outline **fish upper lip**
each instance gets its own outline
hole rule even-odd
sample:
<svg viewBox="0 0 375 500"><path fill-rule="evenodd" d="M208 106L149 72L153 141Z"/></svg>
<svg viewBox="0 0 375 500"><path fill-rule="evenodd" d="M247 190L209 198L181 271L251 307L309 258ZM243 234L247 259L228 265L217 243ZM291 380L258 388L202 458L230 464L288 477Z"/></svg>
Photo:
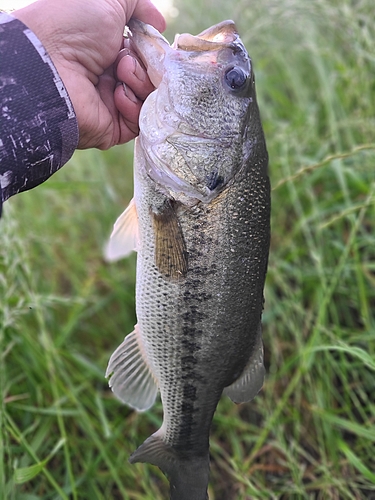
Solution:
<svg viewBox="0 0 375 500"><path fill-rule="evenodd" d="M239 35L235 23L231 20L227 20L205 30L197 35L192 35L188 33L176 34L174 42L171 46L163 35L157 31L154 27L139 20L134 18L129 21L128 26L132 36L135 34L142 35L151 38L157 39L163 43L174 49L190 50L194 51L211 50L217 50L223 47L230 47L233 42L235 42Z"/></svg>
<svg viewBox="0 0 375 500"><path fill-rule="evenodd" d="M163 62L167 52L181 50L187 52L212 52L227 48L236 50L236 46L235 42L239 37L234 21L229 20L212 27L195 36L188 33L176 34L174 42L171 46L166 38L153 27L137 19L131 19L128 25L130 32L130 36L134 43L136 52L145 66L153 85L157 88L162 80L163 74Z"/></svg>
<svg viewBox="0 0 375 500"><path fill-rule="evenodd" d="M233 48L233 44L237 39L239 35L234 21L230 20L226 20L205 30L196 36L186 33L176 35L175 40L172 47L176 49L180 49L188 51L208 51L219 50L223 48Z"/></svg>

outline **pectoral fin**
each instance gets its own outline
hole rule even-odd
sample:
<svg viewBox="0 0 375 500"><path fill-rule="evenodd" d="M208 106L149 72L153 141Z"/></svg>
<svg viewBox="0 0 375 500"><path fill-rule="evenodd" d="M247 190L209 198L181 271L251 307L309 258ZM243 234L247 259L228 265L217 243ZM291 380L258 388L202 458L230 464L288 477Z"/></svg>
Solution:
<svg viewBox="0 0 375 500"><path fill-rule="evenodd" d="M251 356L244 370L238 379L232 384L224 389L223 393L230 397L231 400L236 403L242 403L251 401L261 389L263 384L265 372L263 361L263 345L260 333L257 343Z"/></svg>
<svg viewBox="0 0 375 500"><path fill-rule="evenodd" d="M167 278L180 280L185 277L187 272L187 255L185 243L181 228L173 205L171 201L167 200L162 208L156 212L151 211L155 236L155 263L160 272Z"/></svg>
<svg viewBox="0 0 375 500"><path fill-rule="evenodd" d="M143 411L151 407L156 399L158 388L155 378L145 356L143 349L141 348L142 342L140 336L138 327L136 326L133 332L127 336L121 345L115 350L110 359L106 372L106 378L109 378L109 385L118 399L139 411Z"/></svg>
<svg viewBox="0 0 375 500"><path fill-rule="evenodd" d="M125 257L133 251L137 250L138 240L138 221L136 208L134 200L133 198L124 212L119 216L114 225L114 227L108 243L105 249L104 255L106 260L111 262Z"/></svg>

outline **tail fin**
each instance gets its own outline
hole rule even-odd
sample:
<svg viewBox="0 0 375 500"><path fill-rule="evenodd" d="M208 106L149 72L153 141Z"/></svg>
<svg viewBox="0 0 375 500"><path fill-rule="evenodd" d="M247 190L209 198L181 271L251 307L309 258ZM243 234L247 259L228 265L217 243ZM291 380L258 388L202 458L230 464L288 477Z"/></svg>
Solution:
<svg viewBox="0 0 375 500"><path fill-rule="evenodd" d="M130 463L145 462L158 466L168 478L170 482L170 500L208 500L207 490L209 477L209 454L205 457L197 457L186 459L179 458L177 452L169 445L164 442L156 433L148 438L130 457Z"/></svg>

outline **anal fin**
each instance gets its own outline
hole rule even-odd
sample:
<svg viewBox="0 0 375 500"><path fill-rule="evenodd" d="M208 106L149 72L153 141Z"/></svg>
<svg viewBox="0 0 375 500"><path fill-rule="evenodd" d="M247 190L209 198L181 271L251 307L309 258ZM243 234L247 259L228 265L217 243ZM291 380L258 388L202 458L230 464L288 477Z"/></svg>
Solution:
<svg viewBox="0 0 375 500"><path fill-rule="evenodd" d="M255 345L254 350L245 368L240 376L236 379L234 383L224 389L223 393L230 397L231 400L236 403L242 403L251 401L261 389L263 385L265 370L263 363L263 347L261 333L261 328L259 328L259 332L256 345Z"/></svg>
<svg viewBox="0 0 375 500"><path fill-rule="evenodd" d="M125 339L114 352L109 361L105 376L109 379L109 385L118 399L139 411L144 411L151 407L155 401L158 390L157 384L151 369L148 364L144 354L140 348L141 342L137 325L136 324L134 331L125 337Z"/></svg>

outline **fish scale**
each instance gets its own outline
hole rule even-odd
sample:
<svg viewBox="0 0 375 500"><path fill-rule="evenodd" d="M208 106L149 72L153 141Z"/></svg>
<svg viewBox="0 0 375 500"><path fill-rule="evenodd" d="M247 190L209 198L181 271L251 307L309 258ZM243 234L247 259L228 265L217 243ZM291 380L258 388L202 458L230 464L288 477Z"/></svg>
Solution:
<svg viewBox="0 0 375 500"><path fill-rule="evenodd" d="M223 23L196 37L181 35L185 48L173 47L154 29L137 21L131 27L134 43L157 89L143 106L140 119L140 136L136 139L134 170L134 200L116 223L107 255L117 257L135 247L138 251L136 294L137 325L111 357L107 371L112 389L121 400L141 411L151 406L159 389L163 406L163 423L160 429L147 439L130 457L131 462L148 462L158 466L169 477L172 500L206 500L209 474L209 434L214 411L223 392L237 403L251 400L261 388L264 373L261 334L261 319L270 235L270 189L267 171L268 157L256 102L254 81L249 58L232 22ZM198 86L196 77L179 87L180 77L189 73L192 64L196 75L201 72L202 77ZM199 113L188 107L186 95L198 97L190 102L199 102ZM177 100L179 105L171 129L170 118ZM225 83L225 73L231 71L230 85ZM211 83L219 95L212 100ZM183 99L177 99L179 92L185 92ZM204 69L208 60L210 71ZM239 88L233 90L234 81Z"/></svg>

